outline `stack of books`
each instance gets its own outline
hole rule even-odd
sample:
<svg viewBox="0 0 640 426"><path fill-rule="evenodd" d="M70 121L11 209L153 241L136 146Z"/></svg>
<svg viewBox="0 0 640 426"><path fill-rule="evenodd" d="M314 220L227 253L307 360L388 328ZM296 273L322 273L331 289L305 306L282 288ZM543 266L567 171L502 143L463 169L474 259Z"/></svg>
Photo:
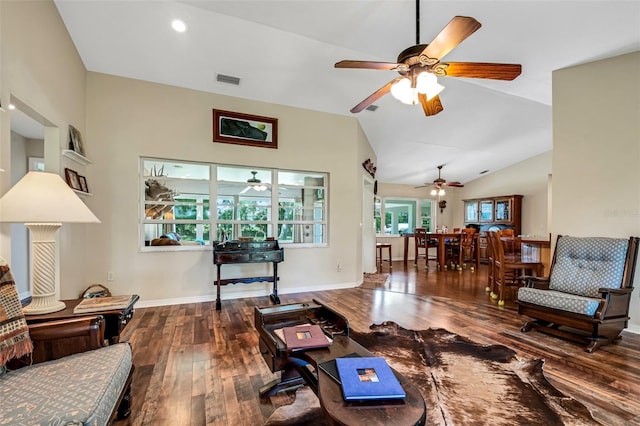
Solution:
<svg viewBox="0 0 640 426"><path fill-rule="evenodd" d="M352 402L398 401L406 398L406 393L385 359L381 357L361 357L354 353L349 355L319 364L319 367L337 381L342 387L344 400Z"/></svg>
<svg viewBox="0 0 640 426"><path fill-rule="evenodd" d="M94 298L88 298L84 299L73 309L73 313L83 313L100 312L112 310L118 310L127 308L131 302L134 296L130 295L126 295L124 296L98 297Z"/></svg>
<svg viewBox="0 0 640 426"><path fill-rule="evenodd" d="M292 351L310 349L316 349L330 346L332 342L324 333L319 325L313 324L302 324L283 328L280 334L280 330L276 330L276 334L286 343L287 349Z"/></svg>

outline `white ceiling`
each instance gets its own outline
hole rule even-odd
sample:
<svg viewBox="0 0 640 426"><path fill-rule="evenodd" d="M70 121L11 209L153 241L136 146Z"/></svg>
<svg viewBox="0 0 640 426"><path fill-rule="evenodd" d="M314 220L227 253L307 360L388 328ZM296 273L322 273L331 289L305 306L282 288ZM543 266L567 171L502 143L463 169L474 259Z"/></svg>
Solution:
<svg viewBox="0 0 640 426"><path fill-rule="evenodd" d="M334 63L344 59L395 61L399 52L416 43L415 0L310 0L156 1L54 0L87 70L245 98L349 116L351 108L397 75L392 71L334 69ZM421 1L420 41L428 44L455 15L472 16L483 26L445 57L445 61L520 63L523 67L522 75L512 82L444 77L439 80L446 88L440 95L445 110L436 116L425 117L420 106L407 106L388 95L377 101L378 111L355 114L378 157L376 178L382 182L418 185L437 178L437 165L444 164L443 178L464 183L477 178L482 170L495 171L552 149L552 71L640 49L640 1L499 1ZM241 77L239 87L215 81L217 73ZM189 31L178 35L169 25L173 18L185 20Z"/></svg>

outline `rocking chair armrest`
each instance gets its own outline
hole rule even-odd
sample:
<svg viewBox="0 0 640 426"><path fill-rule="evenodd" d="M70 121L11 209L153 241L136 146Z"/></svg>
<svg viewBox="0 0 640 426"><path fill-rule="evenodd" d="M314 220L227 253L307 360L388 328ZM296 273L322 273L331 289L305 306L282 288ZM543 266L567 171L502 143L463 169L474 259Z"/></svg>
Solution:
<svg viewBox="0 0 640 426"><path fill-rule="evenodd" d="M633 290L632 286L631 288L599 288L598 291L603 296L607 294L607 293L617 295L631 294Z"/></svg>
<svg viewBox="0 0 640 426"><path fill-rule="evenodd" d="M549 277L522 276L519 279L524 282L526 287L534 288L539 289L543 289L545 290L549 288Z"/></svg>

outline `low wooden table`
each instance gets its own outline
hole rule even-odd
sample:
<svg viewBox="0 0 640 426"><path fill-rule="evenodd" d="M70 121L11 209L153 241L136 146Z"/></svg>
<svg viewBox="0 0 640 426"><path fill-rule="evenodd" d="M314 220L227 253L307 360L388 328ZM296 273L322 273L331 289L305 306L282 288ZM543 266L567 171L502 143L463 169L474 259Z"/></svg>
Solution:
<svg viewBox="0 0 640 426"><path fill-rule="evenodd" d="M331 346L327 349L306 351L301 355L313 365L317 372L317 381L315 390L325 414L332 424L345 425L358 425L375 426L392 425L396 426L409 425L424 425L426 421L426 407L425 402L419 390L407 379L394 369L394 373L404 389L406 396L402 403L394 402L386 402L378 404L368 402L363 404L348 402L343 399L341 386L325 372L317 367L319 363L354 353L365 357L374 355L372 353L347 336L336 336Z"/></svg>
<svg viewBox="0 0 640 426"><path fill-rule="evenodd" d="M426 420L426 408L424 400L419 391L410 381L394 370L395 375L402 385L407 395L403 402L382 403L375 405L369 403L365 405L344 401L340 384L333 379L318 367L320 363L355 353L362 356L374 355L349 337L349 327L348 320L338 313L315 301L312 302L261 308L255 307L255 326L260 336L259 349L266 363L273 372L282 371L281 380L267 385L261 391L261 396L306 384L316 393L325 414L332 424L345 425L364 425L368 426L381 425L424 425ZM289 351L286 345L273 331L286 326L304 323L316 323L331 331L333 342L328 348L300 351Z"/></svg>
<svg viewBox="0 0 640 426"><path fill-rule="evenodd" d="M63 300L67 308L60 311L46 314L30 315L25 316L27 324L32 324L50 321L54 320L88 316L102 315L105 320L105 338L111 345L119 342L121 332L126 326L133 316L135 303L139 300L139 295L133 295L131 302L125 309L115 309L97 312L75 313L72 311L83 299L79 298L77 299Z"/></svg>

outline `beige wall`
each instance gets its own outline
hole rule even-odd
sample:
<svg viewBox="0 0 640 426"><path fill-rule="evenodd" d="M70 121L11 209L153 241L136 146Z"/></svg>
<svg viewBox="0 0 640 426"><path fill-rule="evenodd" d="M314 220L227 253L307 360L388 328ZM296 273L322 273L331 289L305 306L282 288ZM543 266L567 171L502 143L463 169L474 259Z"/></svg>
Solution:
<svg viewBox="0 0 640 426"><path fill-rule="evenodd" d="M138 181L139 158L143 156L218 163L329 172L329 246L320 248L285 248L285 261L279 267L280 277L279 290L283 293L352 286L361 281L362 174L361 155L373 156L355 118L280 106L95 73L88 73L86 146L95 163L86 170L93 196L90 201L102 224L90 228L92 244L88 246L89 282L104 282L108 271L114 272L115 280L107 283L113 293L139 293L143 302L164 303L177 300L201 300L215 296L213 283L215 276L211 250L180 252L140 252L138 248L138 225L140 192ZM212 112L214 108L278 118L278 150L227 144L212 143ZM264 295L271 285L258 283L249 285L230 285L222 289L223 298L240 297L255 294ZM226 277L267 274L268 264L223 266ZM79 288L63 288L63 294L73 295Z"/></svg>
<svg viewBox="0 0 640 426"><path fill-rule="evenodd" d="M554 124L552 233L579 236L598 236L619 237L640 236L640 51L629 54L557 71L553 73L553 118ZM631 307L630 328L640 333L640 268L637 268Z"/></svg>
<svg viewBox="0 0 640 426"><path fill-rule="evenodd" d="M59 232L61 298L74 298L91 283L105 283L116 293L139 293L143 302L162 299L162 304L182 300L212 298L214 294L212 255L209 250L178 253L139 253L138 248L138 159L140 155L200 161L329 172L330 195L329 206L330 223L327 247L308 249L286 249L286 259L280 268L280 292L352 286L360 282L362 274L361 242L363 158L376 158L355 118L295 109L96 74L87 73L52 1L0 2L0 95L3 106L14 100L32 116L45 124L45 159L47 171L58 173L69 167L86 176L93 196L83 199L102 221L99 225L64 225ZM279 118L279 150L274 150L211 143L213 107ZM11 156L9 113L0 113L0 165L7 173L0 173L0 194L10 188ZM68 124L72 124L82 132L87 155L94 163L85 167L59 155L68 144ZM223 297L268 293L268 284L223 287ZM11 261L10 225L0 226L0 254ZM115 281L106 282L107 272L114 272ZM238 272L231 266L225 273L235 276Z"/></svg>
<svg viewBox="0 0 640 426"><path fill-rule="evenodd" d="M71 167L79 171L84 171L76 164L72 166L61 160L60 152L68 142L68 126L70 122L84 132L85 112L85 94L86 76L84 67L52 1L0 1L0 99L7 112L0 112L0 167L7 171L0 174L0 193L6 192L10 188L11 162L10 112L6 107L11 100L22 110L49 127L45 131L45 154L47 171L58 173L65 167ZM78 287L85 285L83 255L86 242L86 225L64 225L58 233L61 250L59 273L59 281ZM10 224L0 224L0 255L11 261Z"/></svg>

